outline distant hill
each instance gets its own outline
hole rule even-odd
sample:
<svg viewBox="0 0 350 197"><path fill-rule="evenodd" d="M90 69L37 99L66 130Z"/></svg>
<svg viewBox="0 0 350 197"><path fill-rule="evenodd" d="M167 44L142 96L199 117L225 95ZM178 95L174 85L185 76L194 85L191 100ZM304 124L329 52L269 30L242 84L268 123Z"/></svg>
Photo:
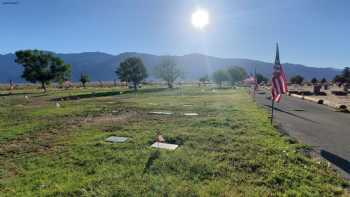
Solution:
<svg viewBox="0 0 350 197"><path fill-rule="evenodd" d="M148 54L131 52L114 55L98 52L86 52L82 53L56 54L66 62L73 65L72 74L73 81L78 81L81 72L88 73L93 81L102 80L107 81L111 81L116 78L115 71L116 68L119 63L128 57L135 56L142 58L146 66L150 76L150 79L154 79L154 67L160 63L161 56ZM200 54L189 54L182 56L174 56L177 62L182 68L185 75L185 79L192 80L196 80L207 74L211 75L216 70L233 66L240 66L245 68L248 73L253 73L255 66L258 73L261 73L267 77L271 76L273 64L255 60L246 59L228 58L220 58L208 56ZM309 80L314 77L332 79L335 75L340 73L340 69L310 67L298 64L284 63L284 67L288 77L298 74L303 76ZM15 56L14 54L6 54L4 55L0 55L0 83L5 83L12 79L16 82L25 82L21 79L22 67L14 62Z"/></svg>

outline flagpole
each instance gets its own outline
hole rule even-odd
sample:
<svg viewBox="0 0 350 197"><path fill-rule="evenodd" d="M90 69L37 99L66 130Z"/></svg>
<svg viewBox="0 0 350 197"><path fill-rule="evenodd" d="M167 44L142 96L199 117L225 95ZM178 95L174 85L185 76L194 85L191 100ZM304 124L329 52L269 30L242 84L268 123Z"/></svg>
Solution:
<svg viewBox="0 0 350 197"><path fill-rule="evenodd" d="M271 107L271 126L273 124L274 114L274 99L271 97L272 102Z"/></svg>
<svg viewBox="0 0 350 197"><path fill-rule="evenodd" d="M254 68L254 88L253 86L254 90L253 92L254 96L253 94L253 100L256 101L256 95L257 85L256 70L256 65Z"/></svg>

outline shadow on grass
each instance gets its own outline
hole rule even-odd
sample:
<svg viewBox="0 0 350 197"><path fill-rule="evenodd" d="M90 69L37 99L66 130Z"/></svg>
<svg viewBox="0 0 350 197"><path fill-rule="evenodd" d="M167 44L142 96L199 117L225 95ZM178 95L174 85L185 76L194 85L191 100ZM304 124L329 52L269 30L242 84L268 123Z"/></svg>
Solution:
<svg viewBox="0 0 350 197"><path fill-rule="evenodd" d="M16 96L25 95L34 94L32 93L25 92L17 93L12 93L8 92L10 93L0 94L0 97L9 96Z"/></svg>
<svg viewBox="0 0 350 197"><path fill-rule="evenodd" d="M275 110L289 115L295 117L302 119L306 121L312 122L316 124L320 124L319 122L306 118L302 116L297 115L297 114L286 111L276 107L274 107ZM270 108L272 108L271 105L264 104L266 105L263 106Z"/></svg>
<svg viewBox="0 0 350 197"><path fill-rule="evenodd" d="M332 153L325 150L321 150L320 153L322 157L330 162L336 166L343 170L347 173L350 174L350 162L347 160Z"/></svg>
<svg viewBox="0 0 350 197"><path fill-rule="evenodd" d="M160 92L168 89L164 88L155 88L153 89L145 89L139 90L136 92L132 90L128 90L123 92L115 91L90 93L86 94L72 95L70 96L60 97L52 99L52 101L69 100L85 99L89 98L106 97L111 96L115 96L127 94L137 93L139 94Z"/></svg>

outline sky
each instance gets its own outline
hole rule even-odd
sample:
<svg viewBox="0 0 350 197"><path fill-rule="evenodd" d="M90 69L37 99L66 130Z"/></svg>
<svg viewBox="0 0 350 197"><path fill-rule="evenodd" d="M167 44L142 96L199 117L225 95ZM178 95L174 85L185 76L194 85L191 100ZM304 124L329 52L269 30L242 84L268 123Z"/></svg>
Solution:
<svg viewBox="0 0 350 197"><path fill-rule="evenodd" d="M247 58L270 62L274 62L275 42L279 42L281 62L297 63L310 66L325 67L339 67L350 66L350 11L350 1L345 0L210 0L205 1L195 0L29 0L0 0L0 54L12 53L21 49L39 49L53 51L59 53L74 53L100 51L116 55L125 52L138 52L159 55L183 55L191 53L200 53L212 56L228 58ZM209 16L209 25L202 29L195 28L191 22L191 16L196 9L208 10ZM16 4L9 4L3 2L19 2Z"/></svg>

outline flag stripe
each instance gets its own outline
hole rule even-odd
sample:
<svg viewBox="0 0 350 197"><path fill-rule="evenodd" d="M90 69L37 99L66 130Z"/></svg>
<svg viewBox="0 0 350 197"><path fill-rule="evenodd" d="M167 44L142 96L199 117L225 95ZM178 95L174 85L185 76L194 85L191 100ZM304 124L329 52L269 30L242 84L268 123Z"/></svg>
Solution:
<svg viewBox="0 0 350 197"><path fill-rule="evenodd" d="M273 76L271 82L272 80L272 90L271 88L272 97L273 101L278 102L279 102L283 94L287 93L288 89L288 85L286 76L283 68L281 64L280 65L279 55L278 44L276 50L276 55L275 64L273 68Z"/></svg>

